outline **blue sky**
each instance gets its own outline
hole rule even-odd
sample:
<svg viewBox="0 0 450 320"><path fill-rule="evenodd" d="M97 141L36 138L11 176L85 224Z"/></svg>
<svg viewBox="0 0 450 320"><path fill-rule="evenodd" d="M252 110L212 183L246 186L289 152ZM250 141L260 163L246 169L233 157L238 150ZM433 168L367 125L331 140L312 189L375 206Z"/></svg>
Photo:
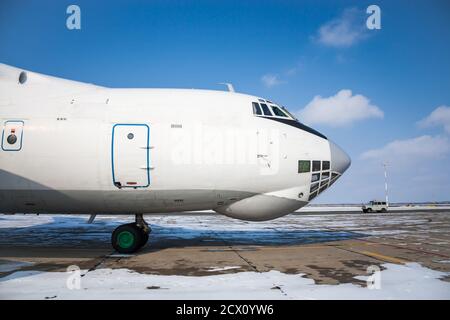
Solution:
<svg viewBox="0 0 450 320"><path fill-rule="evenodd" d="M448 1L102 1L15 1L3 0L0 4L0 62L51 75L113 87L175 87L221 89L217 82L232 82L238 91L266 97L286 106L299 114L300 119L322 132L343 147L352 156L352 166L343 178L319 198L316 202L361 202L384 196L382 161L388 161L391 201L429 201L450 200L450 60L450 5ZM365 29L366 9L371 3L381 7L381 30ZM81 30L67 30L66 25L66 9L71 3L81 7Z"/></svg>

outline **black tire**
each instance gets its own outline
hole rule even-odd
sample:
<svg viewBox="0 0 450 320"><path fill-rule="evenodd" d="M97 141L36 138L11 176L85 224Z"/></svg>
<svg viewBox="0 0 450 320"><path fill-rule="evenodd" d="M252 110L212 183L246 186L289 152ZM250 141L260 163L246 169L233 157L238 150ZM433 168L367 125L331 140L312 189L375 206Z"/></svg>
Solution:
<svg viewBox="0 0 450 320"><path fill-rule="evenodd" d="M367 211L368 213L372 213L372 209L370 208L368 208Z"/></svg>
<svg viewBox="0 0 450 320"><path fill-rule="evenodd" d="M112 234L111 241L113 247L117 252L125 254L133 253L137 251L142 245L143 237L143 233L139 227L135 223L122 225L116 228Z"/></svg>
<svg viewBox="0 0 450 320"><path fill-rule="evenodd" d="M146 231L141 230L142 234L142 237L140 246L143 247L146 245L149 239L149 233L145 232Z"/></svg>
<svg viewBox="0 0 450 320"><path fill-rule="evenodd" d="M367 213L367 209L363 209L363 211L362 209L363 213Z"/></svg>
<svg viewBox="0 0 450 320"><path fill-rule="evenodd" d="M382 208L381 211L382 213L386 213L388 211L384 208Z"/></svg>

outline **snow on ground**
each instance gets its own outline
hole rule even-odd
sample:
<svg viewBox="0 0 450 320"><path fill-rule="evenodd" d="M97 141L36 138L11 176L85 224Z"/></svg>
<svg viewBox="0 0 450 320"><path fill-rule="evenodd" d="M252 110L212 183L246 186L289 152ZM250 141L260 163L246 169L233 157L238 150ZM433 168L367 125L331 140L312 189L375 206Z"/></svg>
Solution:
<svg viewBox="0 0 450 320"><path fill-rule="evenodd" d="M126 269L99 269L89 272L81 271L80 289L68 289L67 282L73 274L62 272L52 272L20 271L0 279L0 299L371 299L450 299L450 283L438 279L449 274L431 270L414 263L404 265L386 264L382 267L387 268L380 273L380 289L370 289L366 287L353 284L325 285L316 285L313 280L305 278L302 274L294 275L271 271L262 273L250 272L197 277L191 276L169 276L140 274ZM357 277L362 281L366 277ZM28 288L35 288L32 292Z"/></svg>
<svg viewBox="0 0 450 320"><path fill-rule="evenodd" d="M33 265L33 263L16 261L11 261L0 259L0 272L10 272L16 270L17 270L23 267L27 267Z"/></svg>
<svg viewBox="0 0 450 320"><path fill-rule="evenodd" d="M224 241L234 244L269 245L274 245L310 243L348 239L365 236L360 234L343 230L328 230L319 225L323 222L320 215L313 218L295 216L278 219L273 221L253 223L233 219L218 215L157 215L147 217L153 231L152 238L154 242L169 240L177 240L182 241L192 239L204 241ZM127 216L99 216L93 224L86 224L88 216L60 215L47 216L23 215L16 215L12 216L4 216L0 221L0 231L3 236L0 240L0 244L18 244L32 246L56 245L85 247L97 243L109 243L112 230L120 224L132 222L132 218Z"/></svg>
<svg viewBox="0 0 450 320"><path fill-rule="evenodd" d="M250 222L237 220L216 214L186 215L181 214L151 215L146 218L153 230L152 239L157 242L161 240L178 240L199 239L206 242L219 239L233 244L269 245L300 244L360 238L368 236L395 235L403 234L408 231L408 226L416 226L416 236L422 234L426 235L432 232L429 221L419 213L411 213L405 214L393 213L386 215L376 214L364 215L346 214L332 213L334 214L290 215L275 220L264 222ZM94 243L109 243L111 232L118 225L132 221L132 216L116 216L112 215L98 216L93 224L87 224L88 216L84 215L19 215L0 215L0 231L3 236L0 240L1 244L14 244L18 243L29 246L43 246L57 243L64 246L90 246ZM426 228L417 230L423 224Z"/></svg>
<svg viewBox="0 0 450 320"><path fill-rule="evenodd" d="M170 276L141 274L125 269L98 269L90 272L82 271L81 286L80 290L69 290L65 284L70 274L62 272L18 271L25 265L12 261L2 261L0 272L19 270L0 279L0 299L192 299L400 299L450 299L450 283L440 280L450 274L431 270L414 263L404 265L384 264L385 270L381 271L381 290L373 290L350 283L335 285L318 285L301 274L294 275L272 271L263 273L245 272L197 277L191 276ZM433 231L433 223L420 213L371 215L339 214L289 215L272 221L255 223L231 219L223 216L203 214L199 215L156 215L147 217L153 230L152 236L155 241L168 239L213 241L219 239L231 244L262 245L278 245L311 243L384 235L400 239L405 234L413 234L419 242ZM88 216L59 215L2 215L0 219L0 244L9 245L44 246L48 244L71 247L88 247L102 243L109 246L110 232L118 225L133 221L131 216L99 216L92 225L86 223ZM236 267L228 266L221 269L226 270ZM213 265L209 271L216 271ZM364 276L355 279L364 280Z"/></svg>
<svg viewBox="0 0 450 320"><path fill-rule="evenodd" d="M357 212L361 212L362 205L346 205L348 206L342 205L308 205L296 211L297 212ZM389 211L393 212L402 211L430 210L434 210L438 209L443 210L450 210L450 205L408 205L410 206L403 205L389 206Z"/></svg>
<svg viewBox="0 0 450 320"><path fill-rule="evenodd" d="M0 228L20 228L29 227L46 224L47 223L52 223L54 220L51 215L22 215L4 215L0 216Z"/></svg>
<svg viewBox="0 0 450 320"><path fill-rule="evenodd" d="M205 271L209 272L226 271L226 270L239 269L242 267L238 266L227 266L225 267L214 267L210 268L207 270Z"/></svg>

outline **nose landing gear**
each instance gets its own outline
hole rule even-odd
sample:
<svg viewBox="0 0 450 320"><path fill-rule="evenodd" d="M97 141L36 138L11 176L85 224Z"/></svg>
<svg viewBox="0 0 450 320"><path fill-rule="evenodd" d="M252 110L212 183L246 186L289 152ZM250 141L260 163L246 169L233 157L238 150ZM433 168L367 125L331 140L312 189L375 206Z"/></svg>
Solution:
<svg viewBox="0 0 450 320"><path fill-rule="evenodd" d="M111 241L113 247L117 252L125 254L133 253L137 251L147 243L149 238L149 234L151 230L149 226L144 219L142 214L137 214L135 223L131 223L122 225L116 228L112 234Z"/></svg>

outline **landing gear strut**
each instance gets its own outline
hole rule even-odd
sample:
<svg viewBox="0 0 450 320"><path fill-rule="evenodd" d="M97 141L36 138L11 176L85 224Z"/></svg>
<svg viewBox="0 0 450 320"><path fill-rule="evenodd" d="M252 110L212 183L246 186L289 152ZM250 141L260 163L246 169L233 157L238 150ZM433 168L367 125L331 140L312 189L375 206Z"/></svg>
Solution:
<svg viewBox="0 0 450 320"><path fill-rule="evenodd" d="M113 247L117 252L126 254L133 253L137 251L147 243L151 229L144 219L142 214L137 214L134 223L125 224L120 226L116 228L112 234L111 241Z"/></svg>

